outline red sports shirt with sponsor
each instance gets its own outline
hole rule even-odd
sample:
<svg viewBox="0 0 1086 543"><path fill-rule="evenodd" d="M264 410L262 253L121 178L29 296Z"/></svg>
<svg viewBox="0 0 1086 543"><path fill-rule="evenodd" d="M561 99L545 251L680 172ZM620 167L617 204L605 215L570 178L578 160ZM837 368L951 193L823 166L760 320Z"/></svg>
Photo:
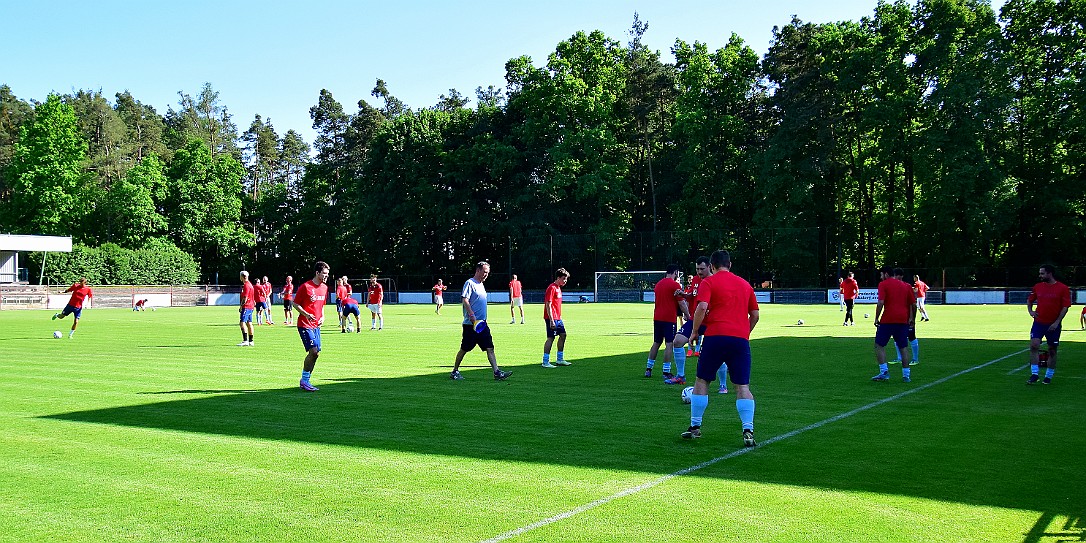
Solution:
<svg viewBox="0 0 1086 543"><path fill-rule="evenodd" d="M444 290L447 290L447 286L443 284L435 284L432 288L432 289L437 296L441 296L442 295Z"/></svg>
<svg viewBox="0 0 1086 543"><path fill-rule="evenodd" d="M854 278L846 278L840 285L841 297L846 300L854 300L858 295L859 288L857 283Z"/></svg>
<svg viewBox="0 0 1086 543"><path fill-rule="evenodd" d="M728 271L719 271L699 282L697 303L706 302L709 307L702 324L706 326L705 336L728 336L749 339L750 333L750 312L760 309L753 289L747 281Z"/></svg>
<svg viewBox="0 0 1086 543"><path fill-rule="evenodd" d="M254 291L254 297L256 302L266 302L267 296L267 291L264 284L253 285Z"/></svg>
<svg viewBox="0 0 1086 543"><path fill-rule="evenodd" d="M1055 283L1039 282L1033 288L1027 301L1036 303L1035 314L1036 312L1035 322L1046 324L1053 324L1059 316L1060 311L1071 306L1070 290L1067 285L1057 281Z"/></svg>
<svg viewBox="0 0 1086 543"><path fill-rule="evenodd" d="M674 322L678 311L678 300L680 295L676 297L676 291L682 291L681 285L675 280L668 277L664 277L654 286L655 302L654 313L653 317L655 321L668 322Z"/></svg>
<svg viewBox="0 0 1086 543"><path fill-rule="evenodd" d="M379 283L369 286L368 297L368 304L372 305L382 303L383 287Z"/></svg>
<svg viewBox="0 0 1086 543"><path fill-rule="evenodd" d="M241 297L244 299L243 309L251 309L255 308L254 287L251 281L245 280L242 285Z"/></svg>
<svg viewBox="0 0 1086 543"><path fill-rule="evenodd" d="M554 320L561 320L562 294L561 287L554 283L553 283L547 287L544 299L544 318L547 318L546 308L551 307L551 318Z"/></svg>
<svg viewBox="0 0 1086 543"><path fill-rule="evenodd" d="M338 301L342 303L349 295L347 287L343 285L337 285L335 293Z"/></svg>
<svg viewBox="0 0 1086 543"><path fill-rule="evenodd" d="M297 324L298 328L319 328L320 319L323 317L323 310L328 294L328 285L323 283L318 285L311 280L302 284L298 289L295 295L294 303L299 306L307 313L316 317L316 319L311 319L302 314L298 316Z"/></svg>
<svg viewBox="0 0 1086 543"><path fill-rule="evenodd" d="M511 291L511 296L515 298L518 297L522 297L522 283L518 280L514 280L509 282L509 287Z"/></svg>
<svg viewBox="0 0 1086 543"><path fill-rule="evenodd" d="M878 286L878 300L883 303L883 311L880 317L880 323L887 324L908 324L910 316L911 308L916 302L916 296L910 285L898 279L891 277L880 282Z"/></svg>
<svg viewBox="0 0 1086 543"><path fill-rule="evenodd" d="M916 293L916 298L925 298L926 293L929 289L929 286L921 280L917 280L915 283Z"/></svg>
<svg viewBox="0 0 1086 543"><path fill-rule="evenodd" d="M292 283L288 282L284 287L282 294L283 298L288 301L293 300L294 295L294 291Z"/></svg>
<svg viewBox="0 0 1086 543"><path fill-rule="evenodd" d="M68 303L71 306L75 308L82 308L84 301L87 297L93 297L93 290L88 286L84 286L79 283L75 283L64 292L71 292L72 294Z"/></svg>

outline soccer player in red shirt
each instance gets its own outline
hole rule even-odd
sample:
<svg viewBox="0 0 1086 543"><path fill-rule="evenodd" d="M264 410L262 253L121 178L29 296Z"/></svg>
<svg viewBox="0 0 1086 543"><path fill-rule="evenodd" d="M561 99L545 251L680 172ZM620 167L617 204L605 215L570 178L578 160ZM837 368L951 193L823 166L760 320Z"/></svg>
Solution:
<svg viewBox="0 0 1086 543"><path fill-rule="evenodd" d="M368 291L368 299L367 306L371 313L371 330L383 330L383 316L382 312L383 304L383 287L378 283L376 275L371 275Z"/></svg>
<svg viewBox="0 0 1086 543"><path fill-rule="evenodd" d="M544 344L542 362L542 367L565 366L571 365L564 358L564 347L567 334L561 314L562 298L561 287L567 283L569 274L564 268L559 268L556 272L556 277L553 283L547 287L544 298L544 315L546 326L547 339ZM555 337L558 337L557 358L553 365L550 362L550 352Z"/></svg>
<svg viewBox="0 0 1086 543"><path fill-rule="evenodd" d="M265 297L264 313L265 311L265 323L268 325L273 325L274 323L271 310L273 297L273 288L268 277L264 276L262 279L262 284L264 291Z"/></svg>
<svg viewBox="0 0 1086 543"><path fill-rule="evenodd" d="M685 318L690 319L688 308L681 285L677 280L680 272L680 265L672 264L667 267L665 275L654 287L653 342L649 350L644 377L652 378L652 370L661 344L666 345L664 353L663 370L665 377L671 373L671 364L674 357L672 345L676 332L676 314L681 313Z"/></svg>
<svg viewBox="0 0 1086 543"><path fill-rule="evenodd" d="M347 282L346 277L337 277L335 280L335 290L336 302L337 316L340 328L343 329L345 325L345 318L343 312L343 306L344 300L348 297Z"/></svg>
<svg viewBox="0 0 1086 543"><path fill-rule="evenodd" d="M432 288L434 295L435 302L436 306L435 313L440 315L440 311L444 304L443 297L443 292L447 290L447 286L443 284L443 280L439 278L436 283Z"/></svg>
<svg viewBox="0 0 1086 543"><path fill-rule="evenodd" d="M255 291L254 286L249 280L249 272L243 270L239 273L239 277L242 282L242 286L239 303L240 326L243 336L243 341L237 346L253 346L253 326L252 322L255 305Z"/></svg>
<svg viewBox="0 0 1086 543"><path fill-rule="evenodd" d="M916 295L917 309L920 312L922 321L930 321L925 307L926 293L929 289L929 286L920 279L918 275L914 275L914 281L913 286Z"/></svg>
<svg viewBox="0 0 1086 543"><path fill-rule="evenodd" d="M1047 263L1039 268L1039 281L1033 288L1027 302L1027 310L1034 319L1030 334L1030 363L1031 375L1026 384L1036 384L1039 379L1039 360L1041 339L1045 337L1049 349L1046 375L1043 380L1043 384L1050 384L1057 364L1057 353L1063 320L1071 304L1069 287L1055 279L1056 267Z"/></svg>
<svg viewBox="0 0 1086 543"><path fill-rule="evenodd" d="M256 282L253 286L255 302L254 309L255 314L254 316L255 324L258 325L262 324L265 310L267 305L266 301L266 297L267 292L264 287L263 280L257 277Z"/></svg>
<svg viewBox="0 0 1086 543"><path fill-rule="evenodd" d="M515 274L514 274L509 284L510 308L511 319L510 324L516 324L514 308L519 308L522 325L525 321L524 317L523 302L522 285Z"/></svg>
<svg viewBox="0 0 1086 543"><path fill-rule="evenodd" d="M294 287L292 281L292 276L286 276L286 283L281 293L284 301L284 325L288 325L293 324L292 306L294 295Z"/></svg>
<svg viewBox="0 0 1086 543"><path fill-rule="evenodd" d="M299 387L305 391L315 391L319 389L310 383L310 378L321 349L320 327L323 322L324 307L328 294L328 287L326 283L329 273L329 267L324 261L317 261L314 266L315 277L299 287L293 301L293 308L297 310L299 315L297 327L303 346L307 353L303 363L303 369L299 383Z"/></svg>
<svg viewBox="0 0 1086 543"><path fill-rule="evenodd" d="M841 282L840 286L841 296L844 301L846 309L846 313L843 326L850 326L854 325L853 314L853 309L856 297L858 296L859 288L857 281L855 280L853 272L849 272L848 277Z"/></svg>
<svg viewBox="0 0 1086 543"><path fill-rule="evenodd" d="M754 426L755 400L749 389L751 368L750 333L755 327L760 317L759 306L753 289L747 281L731 273L731 261L728 251L718 250L709 259L714 273L701 281L697 298L697 306L692 323L693 339L700 335L700 326L705 326L702 348L697 367L697 377L691 397L691 421L688 430L680 434L683 439L701 438L701 427L704 413L708 404L708 386L715 379L722 364L728 365L733 383L736 387L736 408L741 422L743 444L747 447L755 447Z"/></svg>
<svg viewBox="0 0 1086 543"><path fill-rule="evenodd" d="M914 325L916 298L911 285L898 278L904 275L900 269L894 269L884 265L880 271L880 282L878 286L878 298L874 322L876 329L874 350L880 373L870 379L874 381L889 381L889 376L885 348L892 337L900 355L904 382L911 382L911 367L912 354L908 347L908 327Z"/></svg>
<svg viewBox="0 0 1086 543"><path fill-rule="evenodd" d="M66 289L63 293L72 293L68 303L60 313L54 313L51 320L62 319L69 314L73 314L73 322L69 334L69 340L73 337L79 321L83 304L86 298L93 297L93 291L87 284L87 278L80 278L80 280Z"/></svg>

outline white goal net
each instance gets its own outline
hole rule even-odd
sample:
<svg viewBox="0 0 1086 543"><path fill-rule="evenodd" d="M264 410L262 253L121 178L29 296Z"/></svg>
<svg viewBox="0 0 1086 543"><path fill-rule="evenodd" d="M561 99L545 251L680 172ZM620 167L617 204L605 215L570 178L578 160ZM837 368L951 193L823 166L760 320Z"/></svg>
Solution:
<svg viewBox="0 0 1086 543"><path fill-rule="evenodd" d="M595 272L594 301L599 302L640 302L645 300L645 292L652 292L656 283L665 276L666 271L626 271L622 272Z"/></svg>

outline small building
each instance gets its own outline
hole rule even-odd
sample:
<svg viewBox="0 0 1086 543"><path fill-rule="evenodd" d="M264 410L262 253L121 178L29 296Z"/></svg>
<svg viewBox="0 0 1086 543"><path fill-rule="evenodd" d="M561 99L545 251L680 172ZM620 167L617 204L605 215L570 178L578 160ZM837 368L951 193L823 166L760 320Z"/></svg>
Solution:
<svg viewBox="0 0 1086 543"><path fill-rule="evenodd" d="M0 234L0 284L11 284L26 281L25 272L19 265L19 252L44 252L42 267L43 273L47 262L49 252L72 252L72 242L70 237L29 235L12 235Z"/></svg>

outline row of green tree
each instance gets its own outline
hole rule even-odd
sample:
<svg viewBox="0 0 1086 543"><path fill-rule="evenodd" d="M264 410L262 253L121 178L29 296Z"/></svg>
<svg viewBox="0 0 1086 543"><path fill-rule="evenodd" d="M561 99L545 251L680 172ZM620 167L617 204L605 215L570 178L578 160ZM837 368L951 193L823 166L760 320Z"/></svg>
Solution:
<svg viewBox="0 0 1086 543"><path fill-rule="evenodd" d="M647 232L712 230L714 240L747 256L749 275L774 275L779 284L835 283L837 269L868 269L887 262L911 267L1008 266L1047 260L1070 264L1086 262L1086 82L1086 0L1008 0L997 15L985 0L902 0L879 3L870 17L816 25L796 19L774 29L772 44L764 58L735 35L719 50L676 39L671 63L642 43L649 25L636 16L625 43L597 32L578 32L558 45L541 67L525 56L507 61L505 88L476 88L475 103L454 89L429 108L411 109L379 79L372 92L377 107L362 99L351 113L326 90L309 110L317 136L311 149L294 131L281 136L259 115L240 136L210 84L195 98L186 95L163 116L123 92L112 104L98 93L82 91L30 105L0 86L0 229L25 233L69 234L90 245L109 242L133 248L150 239L164 239L199 259L206 279L244 266L277 273L299 273L318 257L346 273L426 276L464 273L476 259L490 259L497 270L535 268L553 262L554 236L592 240L561 264L582 271L662 266L631 253L630 240Z"/></svg>
<svg viewBox="0 0 1086 543"><path fill-rule="evenodd" d="M36 279L42 278L45 284L69 285L84 277L92 284L123 285L181 285L198 283L200 276L199 266L192 256L171 244L160 240L152 240L139 249L126 249L114 243L107 243L97 247L74 244L71 253L30 253L30 275Z"/></svg>

